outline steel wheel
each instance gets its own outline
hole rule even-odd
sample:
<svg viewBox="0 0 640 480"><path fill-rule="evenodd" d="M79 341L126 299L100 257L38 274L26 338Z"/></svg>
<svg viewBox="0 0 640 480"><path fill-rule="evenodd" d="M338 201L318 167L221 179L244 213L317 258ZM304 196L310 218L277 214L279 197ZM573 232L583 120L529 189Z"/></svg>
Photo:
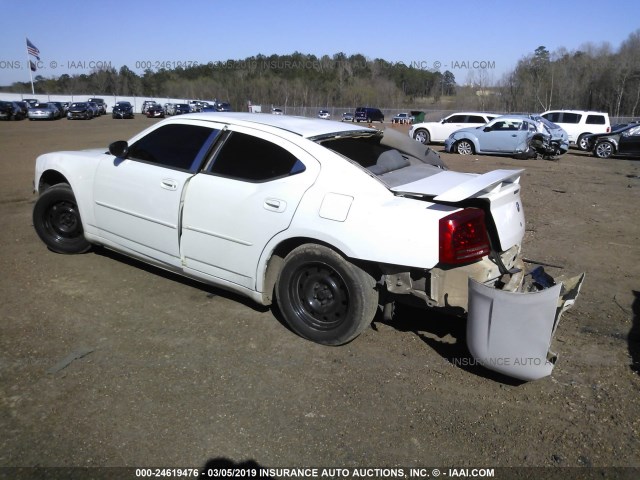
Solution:
<svg viewBox="0 0 640 480"><path fill-rule="evenodd" d="M470 141L466 140L461 140L457 142L456 146L456 150L458 154L463 155L469 155L473 154L474 148L473 150L473 145Z"/></svg>
<svg viewBox="0 0 640 480"><path fill-rule="evenodd" d="M306 244L295 249L286 257L276 285L276 294L279 307L288 325L299 335L315 342L328 345L338 345L346 343L357 336L371 323L377 309L378 295L375 289L375 281L370 275L329 248L320 245Z"/></svg>
<svg viewBox="0 0 640 480"><path fill-rule="evenodd" d="M68 184L58 184L44 191L35 203L33 214L33 221L36 231L45 244L52 250L59 253L82 253L89 249L90 245L84 237L82 222L77 204L72 191Z"/></svg>
<svg viewBox="0 0 640 480"><path fill-rule="evenodd" d="M596 145L595 152L596 156L600 158L608 158L613 155L614 151L614 146L610 142L604 141Z"/></svg>

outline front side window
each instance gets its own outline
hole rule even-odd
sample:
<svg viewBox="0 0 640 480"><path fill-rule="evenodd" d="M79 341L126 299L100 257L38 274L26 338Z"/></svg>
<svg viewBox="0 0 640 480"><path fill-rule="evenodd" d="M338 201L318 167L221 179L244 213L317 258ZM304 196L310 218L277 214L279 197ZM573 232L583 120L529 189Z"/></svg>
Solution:
<svg viewBox="0 0 640 480"><path fill-rule="evenodd" d="M305 170L304 164L288 151L272 142L256 137L238 132L232 132L230 136L226 139L222 147L216 156L210 170L211 174L252 182L263 182L299 173Z"/></svg>
<svg viewBox="0 0 640 480"><path fill-rule="evenodd" d="M180 124L171 124L159 128L151 132L130 146L127 158L151 163L166 167L192 171L197 168L219 131L210 128L192 125Z"/></svg>
<svg viewBox="0 0 640 480"><path fill-rule="evenodd" d="M455 115L453 116L448 118L446 122L447 123L465 123L466 116L464 115Z"/></svg>

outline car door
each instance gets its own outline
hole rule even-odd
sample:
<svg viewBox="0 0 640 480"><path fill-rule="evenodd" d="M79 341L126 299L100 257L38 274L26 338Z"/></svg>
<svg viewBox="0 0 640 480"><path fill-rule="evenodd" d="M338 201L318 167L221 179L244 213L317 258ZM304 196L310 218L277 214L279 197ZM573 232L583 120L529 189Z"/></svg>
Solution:
<svg viewBox="0 0 640 480"><path fill-rule="evenodd" d="M527 131L522 129L523 122L518 120L500 120L489 124L484 128L478 129L478 138L481 152L511 153L515 152L517 146L523 142L527 135Z"/></svg>
<svg viewBox="0 0 640 480"><path fill-rule="evenodd" d="M205 126L184 124L168 124L155 129L131 145L126 159L107 155L100 163L94 180L94 211L97 227L104 238L112 243L165 264L179 267L181 263L179 245L180 210L184 188L193 175L219 131Z"/></svg>
<svg viewBox="0 0 640 480"><path fill-rule="evenodd" d="M468 127L466 121L467 115L457 114L444 119L441 123L434 125L434 127L431 140L435 142L444 142L450 135L452 133L457 130Z"/></svg>
<svg viewBox="0 0 640 480"><path fill-rule="evenodd" d="M623 154L635 154L640 155L640 127L635 127L621 134L619 143L618 148L618 153Z"/></svg>
<svg viewBox="0 0 640 480"><path fill-rule="evenodd" d="M191 180L185 196L181 244L182 254L186 272L198 275L204 274L252 289L256 289L256 271L259 259L267 243L278 233L288 228L298 205L305 192L314 182L320 170L318 161L301 148L278 136L239 127L231 127L222 145L214 155L211 165Z"/></svg>

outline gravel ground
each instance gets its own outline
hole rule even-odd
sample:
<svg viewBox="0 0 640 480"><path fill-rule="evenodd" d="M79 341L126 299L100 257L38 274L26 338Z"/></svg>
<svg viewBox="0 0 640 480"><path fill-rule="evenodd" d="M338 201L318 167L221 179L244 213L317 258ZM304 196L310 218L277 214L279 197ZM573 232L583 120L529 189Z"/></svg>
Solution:
<svg viewBox="0 0 640 480"><path fill-rule="evenodd" d="M573 150L558 161L533 160L440 154L453 169L484 173L495 168L524 168L523 199L528 220L524 256L564 267L547 269L550 274L587 272L578 303L563 316L553 347L561 354L552 376L530 383L515 382L459 360L470 357L463 342L465 320L404 308L392 324L378 320L357 340L339 348L322 347L299 338L282 325L277 313L234 295L169 274L100 248L78 257L50 253L35 235L31 222L33 169L36 156L49 151L101 147L117 139L127 139L157 119L113 120L108 116L87 121L3 122L0 126L0 210L2 218L0 268L0 467L202 467L206 465L258 466L272 468L315 467L323 468L400 467L407 473L411 467L556 467L544 473L583 477L596 471L609 478L640 474L640 319L640 161L621 159L601 160ZM598 470L605 467L636 467L632 470Z"/></svg>

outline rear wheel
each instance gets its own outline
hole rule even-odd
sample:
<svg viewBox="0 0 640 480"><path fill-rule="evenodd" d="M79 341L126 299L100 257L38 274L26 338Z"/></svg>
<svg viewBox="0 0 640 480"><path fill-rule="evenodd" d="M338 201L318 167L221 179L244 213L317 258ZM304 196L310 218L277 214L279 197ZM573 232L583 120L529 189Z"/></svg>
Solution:
<svg viewBox="0 0 640 480"><path fill-rule="evenodd" d="M69 185L64 182L53 186L43 192L36 202L33 212L33 224L38 235L53 252L69 254L85 252L90 249L90 243L84 238L82 223L75 197Z"/></svg>
<svg viewBox="0 0 640 480"><path fill-rule="evenodd" d="M466 140L462 140L458 141L456 145L456 150L458 154L463 155L470 155L474 153L474 150L473 145L470 141Z"/></svg>
<svg viewBox="0 0 640 480"><path fill-rule="evenodd" d="M604 141L597 144L595 150L595 155L600 158L606 159L612 156L615 150L615 149L612 143L607 141Z"/></svg>
<svg viewBox="0 0 640 480"><path fill-rule="evenodd" d="M293 250L285 259L285 263L276 284L276 294L279 307L290 328L299 335L314 342L327 345L340 345L348 342L358 336L372 321L376 313L378 302L378 293L375 288L376 283L373 277L332 250L321 245L305 244Z"/></svg>
<svg viewBox="0 0 640 480"><path fill-rule="evenodd" d="M577 143L578 148L581 150L586 151L588 148L588 143L587 138L586 138L588 134L583 134L579 136Z"/></svg>

